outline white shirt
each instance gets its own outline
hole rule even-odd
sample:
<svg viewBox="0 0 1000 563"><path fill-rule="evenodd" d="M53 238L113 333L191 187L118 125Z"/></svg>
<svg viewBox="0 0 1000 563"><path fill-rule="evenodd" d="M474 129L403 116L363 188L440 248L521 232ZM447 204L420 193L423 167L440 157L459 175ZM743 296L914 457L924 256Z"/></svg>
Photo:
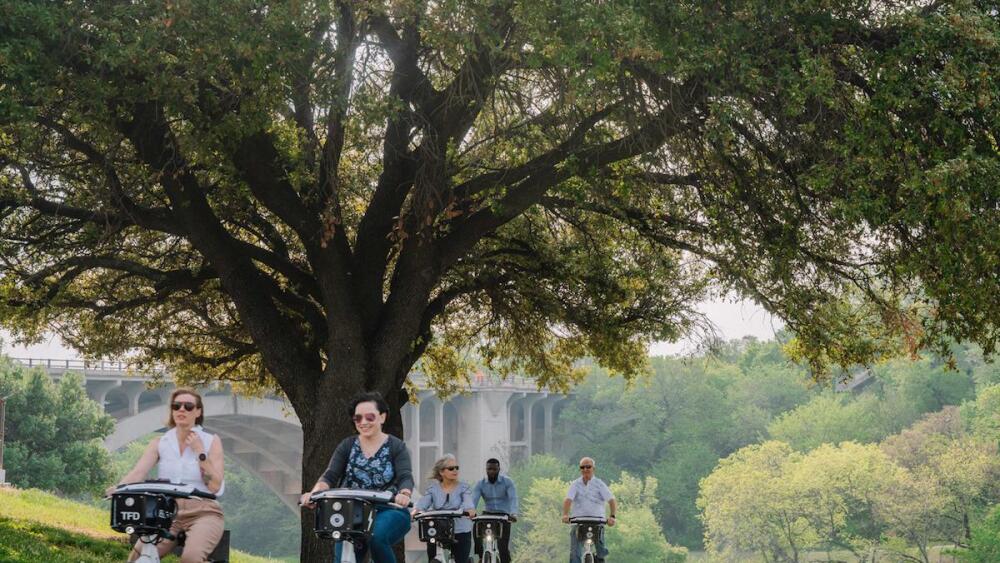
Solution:
<svg viewBox="0 0 1000 563"><path fill-rule="evenodd" d="M190 447L186 447L181 455L178 441L176 428L171 428L160 438L158 446L159 461L157 467L158 478L167 479L174 483L181 483L193 486L198 489L207 492L211 492L202 479L198 457ZM194 426L192 429L202 441L206 455L210 449L215 436L203 430L201 426ZM224 491L224 481L215 495L220 497Z"/></svg>
<svg viewBox="0 0 1000 563"><path fill-rule="evenodd" d="M584 484L582 477L572 482L565 498L572 501L570 517L586 517L605 518L605 503L615 498L608 487L601 479L594 477Z"/></svg>

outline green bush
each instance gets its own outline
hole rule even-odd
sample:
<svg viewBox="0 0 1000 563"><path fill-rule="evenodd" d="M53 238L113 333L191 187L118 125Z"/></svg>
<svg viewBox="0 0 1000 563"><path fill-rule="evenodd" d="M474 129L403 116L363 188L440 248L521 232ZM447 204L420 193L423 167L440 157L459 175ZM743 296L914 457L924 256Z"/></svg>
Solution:
<svg viewBox="0 0 1000 563"><path fill-rule="evenodd" d="M994 563L1000 560L1000 505L996 505L985 519L972 527L971 535L970 548L957 554L959 560L965 563Z"/></svg>

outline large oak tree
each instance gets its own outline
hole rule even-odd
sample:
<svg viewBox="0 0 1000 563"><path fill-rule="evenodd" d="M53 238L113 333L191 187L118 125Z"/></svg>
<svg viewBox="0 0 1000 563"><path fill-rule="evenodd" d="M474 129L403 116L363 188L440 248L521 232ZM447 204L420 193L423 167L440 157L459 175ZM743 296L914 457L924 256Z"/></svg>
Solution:
<svg viewBox="0 0 1000 563"><path fill-rule="evenodd" d="M640 372L647 341L677 338L699 326L694 304L717 288L755 299L798 334L795 351L816 369L955 339L974 339L992 352L1000 313L998 108L1000 64L997 5L983 1L862 1L422 0L364 1L175 0L156 2L7 0L0 13L0 322L27 340L49 329L94 357L127 354L170 365L181 379L228 380L283 392L304 424L303 482L314 482L338 440L352 430L343 406L360 389L380 390L396 412L406 400L406 377L417 363L439 387L454 389L471 354L500 372L523 370L556 387L573 381L573 361L586 355L625 375ZM316 561L324 551L305 534L303 558Z"/></svg>

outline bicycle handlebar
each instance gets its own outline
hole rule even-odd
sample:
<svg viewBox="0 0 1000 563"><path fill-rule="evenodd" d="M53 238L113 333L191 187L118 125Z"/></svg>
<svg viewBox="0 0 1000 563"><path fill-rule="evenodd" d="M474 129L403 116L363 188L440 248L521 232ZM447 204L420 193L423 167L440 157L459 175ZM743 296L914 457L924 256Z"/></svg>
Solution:
<svg viewBox="0 0 1000 563"><path fill-rule="evenodd" d="M197 489L194 486L181 483L172 483L168 481L156 480L119 485L113 494L124 493L145 493L162 494L178 498L183 498L198 497L213 500L217 498L215 494Z"/></svg>
<svg viewBox="0 0 1000 563"><path fill-rule="evenodd" d="M578 517L570 517L568 523L573 524L583 523L596 524L607 524L607 518L597 517L588 517L580 516Z"/></svg>
<svg viewBox="0 0 1000 563"><path fill-rule="evenodd" d="M484 520L503 521L509 521L513 520L513 516L509 514L485 513L481 513L471 519L475 520L479 520L486 521Z"/></svg>
<svg viewBox="0 0 1000 563"><path fill-rule="evenodd" d="M419 512L414 515L414 519L437 518L461 518L467 516L466 512L460 509L456 510L435 510Z"/></svg>

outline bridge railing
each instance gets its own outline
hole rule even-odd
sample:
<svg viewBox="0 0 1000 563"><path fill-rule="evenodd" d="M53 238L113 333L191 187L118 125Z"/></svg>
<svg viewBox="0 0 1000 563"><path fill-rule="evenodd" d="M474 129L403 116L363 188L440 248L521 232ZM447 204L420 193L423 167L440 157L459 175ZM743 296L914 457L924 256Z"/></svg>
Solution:
<svg viewBox="0 0 1000 563"><path fill-rule="evenodd" d="M14 361L28 367L38 367L48 370L91 372L97 371L104 372L120 372L123 376L132 375L138 379L155 375L163 375L166 382L170 380L168 371L161 366L143 367L128 362L105 360L33 358L10 358ZM502 389L523 391L536 389L536 383L533 378L522 376L513 376L502 378L477 372L470 379L470 390ZM427 380L421 372L415 372L410 375L411 381L419 388L427 389Z"/></svg>
<svg viewBox="0 0 1000 563"><path fill-rule="evenodd" d="M12 360L28 367L39 367L51 370L78 371L84 372L91 371L114 372L134 372L147 374L154 373L162 373L166 371L163 367L142 367L128 362L108 360L64 359L40 358L23 358L13 357Z"/></svg>

